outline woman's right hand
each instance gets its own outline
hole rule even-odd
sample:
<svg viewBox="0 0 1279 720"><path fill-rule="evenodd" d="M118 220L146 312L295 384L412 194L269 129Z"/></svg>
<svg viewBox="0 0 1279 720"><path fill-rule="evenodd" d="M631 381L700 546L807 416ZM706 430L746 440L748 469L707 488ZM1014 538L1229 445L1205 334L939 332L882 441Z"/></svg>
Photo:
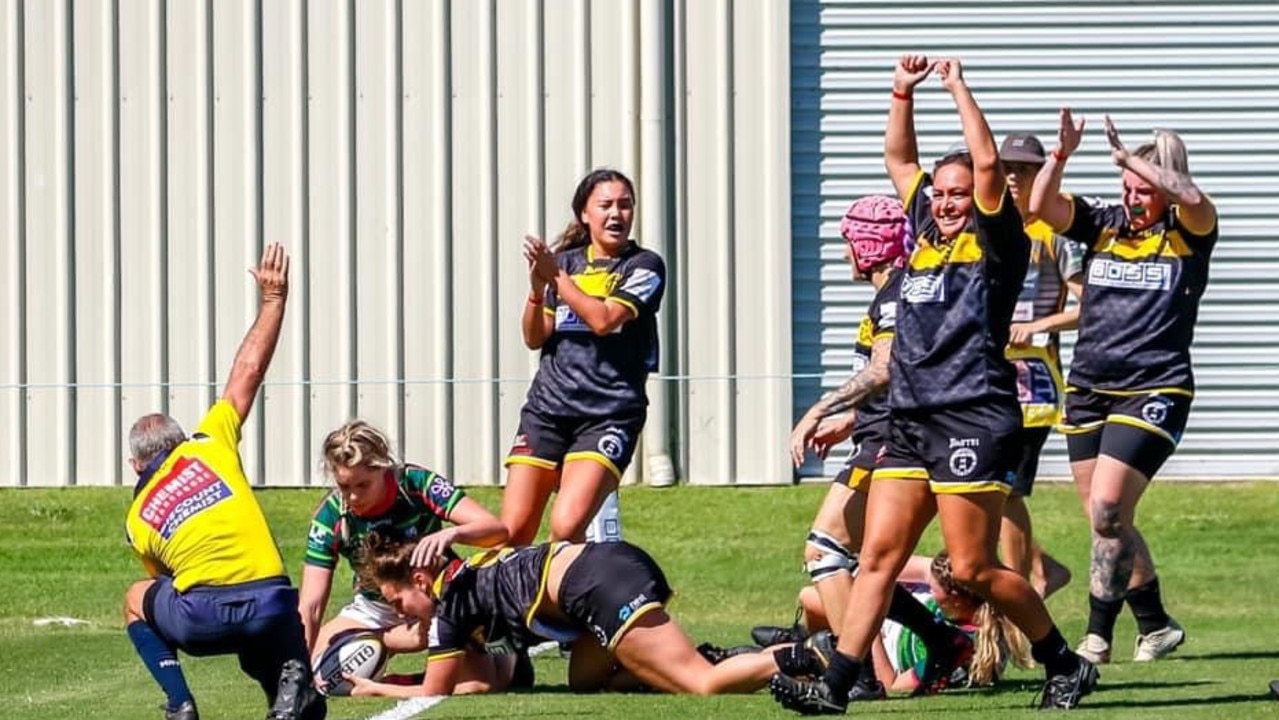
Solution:
<svg viewBox="0 0 1279 720"><path fill-rule="evenodd" d="M1058 136L1058 146L1054 153L1063 156L1072 155L1078 148L1082 138L1086 120L1081 117L1076 125L1069 107L1062 107L1060 113L1060 124Z"/></svg>
<svg viewBox="0 0 1279 720"><path fill-rule="evenodd" d="M545 290L547 285L553 282L558 271L554 255L544 241L540 237L533 235L526 235L523 244L523 255L529 264L530 287L534 294L541 295Z"/></svg>
<svg viewBox="0 0 1279 720"><path fill-rule="evenodd" d="M925 55L904 54L900 58L894 74L893 87L894 91L906 95L912 93L914 88L928 76L933 68L933 63L930 63Z"/></svg>

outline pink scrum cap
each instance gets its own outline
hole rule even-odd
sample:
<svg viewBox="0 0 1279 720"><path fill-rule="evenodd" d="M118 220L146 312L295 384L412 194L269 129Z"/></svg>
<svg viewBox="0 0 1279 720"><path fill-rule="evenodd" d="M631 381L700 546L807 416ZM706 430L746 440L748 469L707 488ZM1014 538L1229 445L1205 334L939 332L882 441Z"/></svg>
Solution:
<svg viewBox="0 0 1279 720"><path fill-rule="evenodd" d="M903 266L907 255L906 242L909 234L908 223L899 200L885 196L866 196L855 201L848 209L840 225L841 234L850 246L857 272L863 275L869 274L876 266L892 261L898 267Z"/></svg>

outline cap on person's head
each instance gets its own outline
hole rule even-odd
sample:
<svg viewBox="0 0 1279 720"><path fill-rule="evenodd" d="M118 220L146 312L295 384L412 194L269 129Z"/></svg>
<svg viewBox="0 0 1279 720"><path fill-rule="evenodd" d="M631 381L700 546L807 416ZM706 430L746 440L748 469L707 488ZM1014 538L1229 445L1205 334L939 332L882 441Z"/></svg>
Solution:
<svg viewBox="0 0 1279 720"><path fill-rule="evenodd" d="M1043 164L1047 161L1044 146L1037 137L1029 133L1011 133L1004 140L1000 148L998 156L1000 160L1008 162L1017 162L1037 164Z"/></svg>
<svg viewBox="0 0 1279 720"><path fill-rule="evenodd" d="M969 153L966 143L962 138L950 145L942 155L939 160L945 160L956 156L969 154Z"/></svg>

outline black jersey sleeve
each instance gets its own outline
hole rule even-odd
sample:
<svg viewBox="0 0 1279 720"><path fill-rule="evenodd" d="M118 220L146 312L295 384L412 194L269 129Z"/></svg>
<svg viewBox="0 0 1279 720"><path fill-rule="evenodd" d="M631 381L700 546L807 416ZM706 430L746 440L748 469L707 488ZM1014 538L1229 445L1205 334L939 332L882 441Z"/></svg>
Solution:
<svg viewBox="0 0 1279 720"><path fill-rule="evenodd" d="M982 208L974 198L975 224L978 230L977 236L984 246L984 251L999 259L1028 253L1031 240L1026 235L1023 221L1009 190L1006 186L998 207L989 210Z"/></svg>
<svg viewBox="0 0 1279 720"><path fill-rule="evenodd" d="M1071 220L1065 229L1060 230L1061 235L1082 245L1086 256L1092 253L1098 240L1106 229L1122 229L1126 223L1126 217L1122 205L1109 205L1097 198L1071 197L1072 215Z"/></svg>

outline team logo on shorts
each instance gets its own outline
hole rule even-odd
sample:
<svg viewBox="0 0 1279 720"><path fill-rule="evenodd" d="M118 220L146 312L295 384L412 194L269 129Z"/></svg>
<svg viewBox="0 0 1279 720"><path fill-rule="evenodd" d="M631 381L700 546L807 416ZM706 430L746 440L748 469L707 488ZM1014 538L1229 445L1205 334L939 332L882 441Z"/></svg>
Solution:
<svg viewBox="0 0 1279 720"><path fill-rule="evenodd" d="M620 608L618 614L619 621L626 622L633 614L637 610L651 601L645 593L642 593Z"/></svg>
<svg viewBox="0 0 1279 720"><path fill-rule="evenodd" d="M1173 405L1172 401L1162 397L1157 396L1152 398L1143 405L1141 409L1141 415L1144 420L1154 425L1160 426L1166 421L1169 408Z"/></svg>
<svg viewBox="0 0 1279 720"><path fill-rule="evenodd" d="M617 461L622 457L629 442L628 434L622 429L615 427L611 427L606 430L604 435L600 438L597 444L597 449L610 460Z"/></svg>
<svg viewBox="0 0 1279 720"><path fill-rule="evenodd" d="M952 473L957 477L966 477L970 475L976 470L978 463L978 456L974 448L979 446L980 440L976 438L950 438L949 446L952 450L949 460L949 466Z"/></svg>

